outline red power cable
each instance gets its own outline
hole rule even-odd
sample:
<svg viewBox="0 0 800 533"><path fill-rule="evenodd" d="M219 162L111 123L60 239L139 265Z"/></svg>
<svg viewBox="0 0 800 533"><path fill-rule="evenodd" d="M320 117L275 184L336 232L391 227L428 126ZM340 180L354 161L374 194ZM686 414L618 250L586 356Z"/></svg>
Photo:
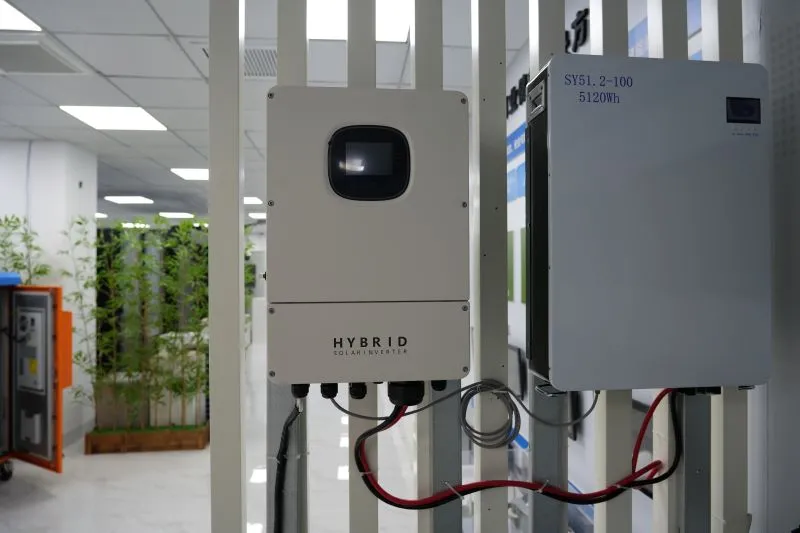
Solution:
<svg viewBox="0 0 800 533"><path fill-rule="evenodd" d="M636 465L642 442L652 416L659 404L672 390L664 389L655 399L644 419L632 455L632 462L633 466L631 474L604 489L588 493L574 493L540 482L531 482L512 480L499 480L483 481L457 485L424 498L414 500L400 498L391 494L380 485L376 477L371 471L366 453L365 440L359 445L358 453L365 470L362 474L367 482L384 498L395 505L404 506L422 506L435 504L448 498L452 497L453 493L459 494L473 492L485 489L515 487L560 497L569 498L579 501L589 501L613 494L621 488L647 475L647 479L651 479L656 476L663 465L661 461L657 460L636 471ZM403 408L398 413L396 417L384 430L391 427L404 416L407 408Z"/></svg>
<svg viewBox="0 0 800 533"><path fill-rule="evenodd" d="M664 389L659 393L651 404L643 420L633 449L632 460L632 472L636 469L642 444L648 427L653 416L657 408L666 396L673 392L673 389ZM653 477L656 474L652 474Z"/></svg>

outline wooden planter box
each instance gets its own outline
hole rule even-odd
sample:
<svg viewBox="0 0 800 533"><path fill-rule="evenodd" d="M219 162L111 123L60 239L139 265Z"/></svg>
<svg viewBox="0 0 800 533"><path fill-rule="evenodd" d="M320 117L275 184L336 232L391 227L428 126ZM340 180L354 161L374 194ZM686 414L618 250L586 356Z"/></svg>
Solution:
<svg viewBox="0 0 800 533"><path fill-rule="evenodd" d="M149 428L145 430L137 430L113 432L109 431L94 431L85 435L85 454L89 455L94 454L162 451L193 450L202 450L209 444L209 425L196 428Z"/></svg>

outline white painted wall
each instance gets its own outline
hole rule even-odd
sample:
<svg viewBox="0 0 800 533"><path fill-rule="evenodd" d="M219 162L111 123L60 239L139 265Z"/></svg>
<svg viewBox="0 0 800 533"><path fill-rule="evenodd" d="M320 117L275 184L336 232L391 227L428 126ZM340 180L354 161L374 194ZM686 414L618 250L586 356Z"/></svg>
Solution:
<svg viewBox="0 0 800 533"><path fill-rule="evenodd" d="M0 216L13 214L28 218L33 230L39 234L39 244L44 249L43 261L52 266L52 274L40 284L61 285L65 294L72 292L75 288L71 280L64 278L58 274L63 269L70 269L69 259L57 253L67 247L67 241L62 232L68 228L70 221L79 216L84 216L93 222L97 204L97 156L66 143L43 141L26 142L10 141L0 143ZM91 406L81 405L73 400L71 390L64 392L64 431L66 444L81 438L85 430L90 429L95 415ZM73 385L90 386L88 376L74 367ZM75 312L73 319L75 328L83 328L79 315ZM93 291L88 297L90 301L94 301ZM67 310L76 311L67 304ZM77 338L73 344L77 350Z"/></svg>

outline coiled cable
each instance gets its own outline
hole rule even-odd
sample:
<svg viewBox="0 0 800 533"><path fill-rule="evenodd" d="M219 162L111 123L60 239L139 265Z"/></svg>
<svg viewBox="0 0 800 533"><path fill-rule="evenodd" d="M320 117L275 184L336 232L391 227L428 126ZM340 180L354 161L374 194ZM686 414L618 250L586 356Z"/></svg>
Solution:
<svg viewBox="0 0 800 533"><path fill-rule="evenodd" d="M496 379L485 379L464 386L441 397L417 409L404 412L403 416L410 416L426 410L438 404L460 395L459 421L468 439L477 446L485 448L498 448L506 446L515 440L520 433L521 425L521 413L520 408L530 417L537 422L550 427L571 427L580 423L591 415L597 405L599 397L599 392L595 390L593 400L589 408L579 416L571 420L565 421L556 421L548 420L536 415L528 409L522 398L505 384ZM502 402L507 414L506 419L498 428L486 431L481 431L475 428L469 421L468 411L472 399L483 393L492 393L498 401ZM332 404L343 413L359 419L378 421L386 421L390 417L380 416L367 416L346 409L334 399L331 399Z"/></svg>

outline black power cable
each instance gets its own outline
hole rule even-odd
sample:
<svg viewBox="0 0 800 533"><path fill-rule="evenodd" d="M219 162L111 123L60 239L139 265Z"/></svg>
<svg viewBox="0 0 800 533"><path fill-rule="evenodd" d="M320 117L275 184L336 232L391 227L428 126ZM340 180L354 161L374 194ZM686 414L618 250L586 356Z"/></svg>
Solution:
<svg viewBox="0 0 800 533"><path fill-rule="evenodd" d="M609 501L619 496L627 490L650 486L661 482L672 476L679 466L683 453L683 437L680 424L677 401L677 391L669 394L669 401L671 420L675 442L675 454L670 467L665 473L652 479L633 481L617 486L614 490L605 495L591 499L572 497L549 493L545 491L536 491L545 496L559 501L581 505L593 505ZM434 508L479 491L484 490L490 487L479 487L458 492L452 491L452 495L446 495L433 502L421 504L402 504L388 500L373 485L367 475L368 471L361 457L361 450L366 440L393 425L402 415L403 406L397 406L389 417L380 424L364 433L357 438L354 447L355 460L357 467L368 490L382 502L394 507L411 510L420 510Z"/></svg>
<svg viewBox="0 0 800 533"><path fill-rule="evenodd" d="M284 423L276 459L277 463L275 483L273 533L283 533L284 527L284 495L287 461L286 455L288 448L291 427L301 413L299 409L296 405Z"/></svg>

